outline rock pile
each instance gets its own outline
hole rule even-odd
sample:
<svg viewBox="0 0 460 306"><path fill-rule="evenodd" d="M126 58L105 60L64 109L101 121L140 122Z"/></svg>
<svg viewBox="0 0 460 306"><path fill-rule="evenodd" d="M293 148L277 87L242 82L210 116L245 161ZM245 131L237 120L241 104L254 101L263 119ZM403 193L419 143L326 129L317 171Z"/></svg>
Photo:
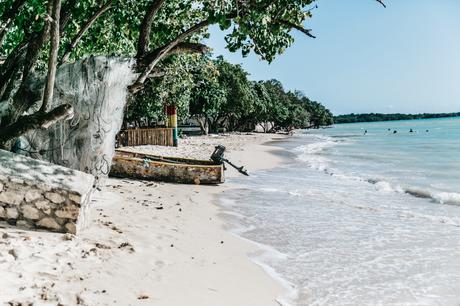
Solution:
<svg viewBox="0 0 460 306"><path fill-rule="evenodd" d="M85 225L91 193L93 189L94 177L84 173L12 153L0 150L0 220L19 227L31 229L35 228L58 232L74 234Z"/></svg>

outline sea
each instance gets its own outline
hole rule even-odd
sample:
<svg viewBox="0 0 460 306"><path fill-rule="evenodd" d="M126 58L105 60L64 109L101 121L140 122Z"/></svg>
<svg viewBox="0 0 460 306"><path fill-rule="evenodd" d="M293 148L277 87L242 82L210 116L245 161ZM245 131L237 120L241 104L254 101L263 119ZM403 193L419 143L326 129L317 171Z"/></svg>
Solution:
<svg viewBox="0 0 460 306"><path fill-rule="evenodd" d="M233 233L260 245L260 251L251 255L252 259L285 285L289 292L278 301L284 305L460 305L460 118L342 124L325 129L299 131L296 135L274 145L283 148L285 160L282 166L231 180L239 188L230 193L225 193L219 200Z"/></svg>

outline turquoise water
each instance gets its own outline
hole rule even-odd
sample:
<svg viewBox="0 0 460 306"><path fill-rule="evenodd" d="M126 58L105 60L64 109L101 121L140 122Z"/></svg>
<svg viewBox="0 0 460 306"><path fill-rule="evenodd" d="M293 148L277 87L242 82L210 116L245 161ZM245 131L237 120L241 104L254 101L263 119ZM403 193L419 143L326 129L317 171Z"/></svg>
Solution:
<svg viewBox="0 0 460 306"><path fill-rule="evenodd" d="M317 164L316 166L348 175L363 178L386 187L401 191L409 192L417 196L430 197L441 203L460 204L460 118L441 119L402 121L338 125L334 128L313 134L326 135L326 141L321 144L327 146L320 154L325 158L324 164ZM327 140L331 141L333 145L329 146Z"/></svg>
<svg viewBox="0 0 460 306"><path fill-rule="evenodd" d="M301 305L460 305L460 119L425 120L339 125L333 128L301 133L280 144L291 153L282 167L254 173L248 178L240 178L233 181L241 186L237 192L222 196L221 201L229 220L238 234L267 247L263 253L254 254L253 258L270 272L284 280L291 292L281 300L284 304Z"/></svg>

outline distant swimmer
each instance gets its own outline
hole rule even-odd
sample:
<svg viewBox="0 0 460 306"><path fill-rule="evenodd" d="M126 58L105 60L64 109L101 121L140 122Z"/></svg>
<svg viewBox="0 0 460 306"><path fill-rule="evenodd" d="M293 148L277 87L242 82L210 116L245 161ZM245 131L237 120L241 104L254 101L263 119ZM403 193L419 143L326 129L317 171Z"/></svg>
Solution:
<svg viewBox="0 0 460 306"><path fill-rule="evenodd" d="M396 134L397 132L397 130L395 130L394 129L393 134Z"/></svg>
<svg viewBox="0 0 460 306"><path fill-rule="evenodd" d="M426 132L428 133L429 131L427 128Z"/></svg>
<svg viewBox="0 0 460 306"><path fill-rule="evenodd" d="M388 127L388 131L391 131L390 127L389 129Z"/></svg>
<svg viewBox="0 0 460 306"><path fill-rule="evenodd" d="M411 130L408 132L413 133L414 132L413 129L409 129Z"/></svg>
<svg viewBox="0 0 460 306"><path fill-rule="evenodd" d="M364 135L366 135L368 131L366 129L364 132Z"/></svg>

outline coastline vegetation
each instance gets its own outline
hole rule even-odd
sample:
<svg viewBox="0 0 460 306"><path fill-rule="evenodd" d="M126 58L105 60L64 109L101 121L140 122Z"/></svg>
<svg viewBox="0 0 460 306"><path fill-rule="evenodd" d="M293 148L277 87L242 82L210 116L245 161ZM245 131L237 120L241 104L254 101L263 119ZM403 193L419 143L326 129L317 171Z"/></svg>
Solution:
<svg viewBox="0 0 460 306"><path fill-rule="evenodd" d="M460 111L455 113L432 113L410 114L404 114L398 113L392 114L372 113L354 114L354 113L343 115L334 116L334 123L339 124L346 123L369 122L388 121L405 120L428 119L438 118L459 117L460 115Z"/></svg>
<svg viewBox="0 0 460 306"><path fill-rule="evenodd" d="M173 104L178 108L179 119L184 120L191 118L195 119L203 133L224 131L250 131L258 127L264 132L287 131L298 128L317 128L333 124L333 117L331 112L320 103L311 100L299 91L288 91L284 89L282 83L275 79L264 81L249 81L249 73L244 70L242 66L229 63L222 56L212 59L208 56L198 57L181 58L188 61L187 65L181 65L189 68L179 73L180 77L168 78L163 78L156 82L149 82L145 90L136 97L135 103L131 103L127 110L125 117L125 122L136 122L137 126L153 123L163 120L165 115L162 105Z"/></svg>
<svg viewBox="0 0 460 306"><path fill-rule="evenodd" d="M19 137L31 131L49 128L58 122L69 121L74 116L75 106L71 102L58 105L52 104L54 95L54 83L60 71L66 67L76 67L89 55L98 55L113 59L116 64L127 58L134 61L129 70L137 75L133 81L127 74L120 78L122 89L134 97L151 83L168 82L178 92L182 90L179 79L186 79L179 73L189 68L177 63L188 64L187 58L196 54L206 54L210 49L201 42L209 36L208 26L217 26L223 31L228 49L233 52L239 51L245 56L252 52L263 60L270 62L294 43L293 31L297 31L311 38L316 37L302 24L312 17L312 11L315 7L314 0L250 1L225 0L221 1L147 0L132 1L124 0L109 0L102 2L86 0L64 0L42 1L10 0L0 2L0 102L0 147L7 148ZM83 72L74 74L73 78L96 73L93 67L84 66ZM181 97L167 92L164 95L170 103L182 103L171 98ZM83 81L82 88L91 84ZM107 71L115 67L107 66Z"/></svg>

